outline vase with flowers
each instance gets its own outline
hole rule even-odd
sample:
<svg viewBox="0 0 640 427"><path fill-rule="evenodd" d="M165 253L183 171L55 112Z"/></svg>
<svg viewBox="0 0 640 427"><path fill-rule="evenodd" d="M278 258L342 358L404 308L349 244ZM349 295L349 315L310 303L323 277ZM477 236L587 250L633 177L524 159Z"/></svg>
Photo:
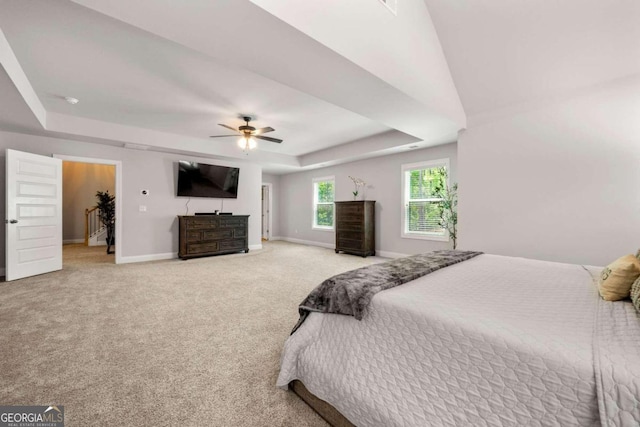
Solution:
<svg viewBox="0 0 640 427"><path fill-rule="evenodd" d="M362 179L349 176L349 178L353 181L355 188L355 189L352 193L354 197L354 200L357 200L357 198L360 192L360 188L365 186L367 184Z"/></svg>

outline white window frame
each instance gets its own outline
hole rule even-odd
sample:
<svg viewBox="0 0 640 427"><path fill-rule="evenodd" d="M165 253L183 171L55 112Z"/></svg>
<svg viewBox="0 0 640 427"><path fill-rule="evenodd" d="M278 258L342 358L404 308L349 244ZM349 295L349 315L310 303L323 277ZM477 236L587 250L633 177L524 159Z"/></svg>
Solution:
<svg viewBox="0 0 640 427"><path fill-rule="evenodd" d="M408 172L414 170L419 170L440 167L445 167L447 171L447 186L449 186L450 174L450 162L448 158L440 159L401 165L402 196L401 207L401 238L429 240L449 242L450 239L449 234L445 229L442 233L424 232L408 231L407 216L406 210L410 199L410 189L407 180ZM429 199L432 201L442 200L440 199Z"/></svg>
<svg viewBox="0 0 640 427"><path fill-rule="evenodd" d="M323 177L312 178L313 208L312 229L316 230L325 231L333 231L335 226L335 199L336 189L335 176L327 176ZM322 203L318 202L318 193L316 189L316 185L321 182L327 182L332 180L334 188L334 201L332 202L334 215L333 216L333 224L330 226L322 226L316 224L317 214L317 206L320 204L329 204L322 201Z"/></svg>

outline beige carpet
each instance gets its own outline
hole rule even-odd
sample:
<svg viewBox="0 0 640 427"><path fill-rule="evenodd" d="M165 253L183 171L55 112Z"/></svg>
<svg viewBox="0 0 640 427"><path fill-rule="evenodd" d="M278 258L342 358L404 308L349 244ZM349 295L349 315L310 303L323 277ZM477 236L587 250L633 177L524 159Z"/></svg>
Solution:
<svg viewBox="0 0 640 427"><path fill-rule="evenodd" d="M312 288L331 275L372 263L376 259L334 254L334 250L270 241L259 251L184 261L176 260L124 265L113 265L113 256L104 255L104 248L66 247L63 271L0 284L0 405L65 405L66 426L325 426L325 422L293 394L275 388L282 346L297 318L297 305Z"/></svg>

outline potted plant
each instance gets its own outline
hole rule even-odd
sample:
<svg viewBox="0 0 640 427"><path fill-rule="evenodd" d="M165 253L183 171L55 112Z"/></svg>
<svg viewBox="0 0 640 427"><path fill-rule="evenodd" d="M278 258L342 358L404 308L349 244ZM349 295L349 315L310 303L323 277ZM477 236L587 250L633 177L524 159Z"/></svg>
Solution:
<svg viewBox="0 0 640 427"><path fill-rule="evenodd" d="M98 215L101 222L105 227L107 235L106 238L107 250L107 254L112 254L111 247L115 242L115 196L110 194L108 190L104 192L97 191L96 196L98 200L96 207L98 210Z"/></svg>
<svg viewBox="0 0 640 427"><path fill-rule="evenodd" d="M355 191L352 192L352 193L354 197L354 201L357 200L357 195L358 197L360 187L362 187L366 186L366 183L361 179L350 176L349 177L353 182L355 187Z"/></svg>
<svg viewBox="0 0 640 427"><path fill-rule="evenodd" d="M440 215L440 225L448 232L453 244L453 249L455 250L457 246L457 212L458 198L457 194L458 186L456 182L450 187L447 182L448 174L445 168L440 169L441 179L436 188L435 191L438 197L442 199Z"/></svg>

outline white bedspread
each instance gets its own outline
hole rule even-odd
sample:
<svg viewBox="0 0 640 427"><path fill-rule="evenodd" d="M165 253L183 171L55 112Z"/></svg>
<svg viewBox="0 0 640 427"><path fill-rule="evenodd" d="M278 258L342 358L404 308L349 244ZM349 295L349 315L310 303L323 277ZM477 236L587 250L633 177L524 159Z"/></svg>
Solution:
<svg viewBox="0 0 640 427"><path fill-rule="evenodd" d="M443 269L401 286L376 294L362 322L343 315L312 313L299 330L286 341L277 386L284 388L294 379L300 379L312 393L331 404L357 426L581 426L600 425L593 364L594 315L599 298L589 273L581 266L490 255L482 255L463 263Z"/></svg>
<svg viewBox="0 0 640 427"><path fill-rule="evenodd" d="M598 393L598 401L602 425L606 427L623 426L636 427L640 426L640 316L631 303L598 300L598 304L594 337L594 349L596 382Z"/></svg>

